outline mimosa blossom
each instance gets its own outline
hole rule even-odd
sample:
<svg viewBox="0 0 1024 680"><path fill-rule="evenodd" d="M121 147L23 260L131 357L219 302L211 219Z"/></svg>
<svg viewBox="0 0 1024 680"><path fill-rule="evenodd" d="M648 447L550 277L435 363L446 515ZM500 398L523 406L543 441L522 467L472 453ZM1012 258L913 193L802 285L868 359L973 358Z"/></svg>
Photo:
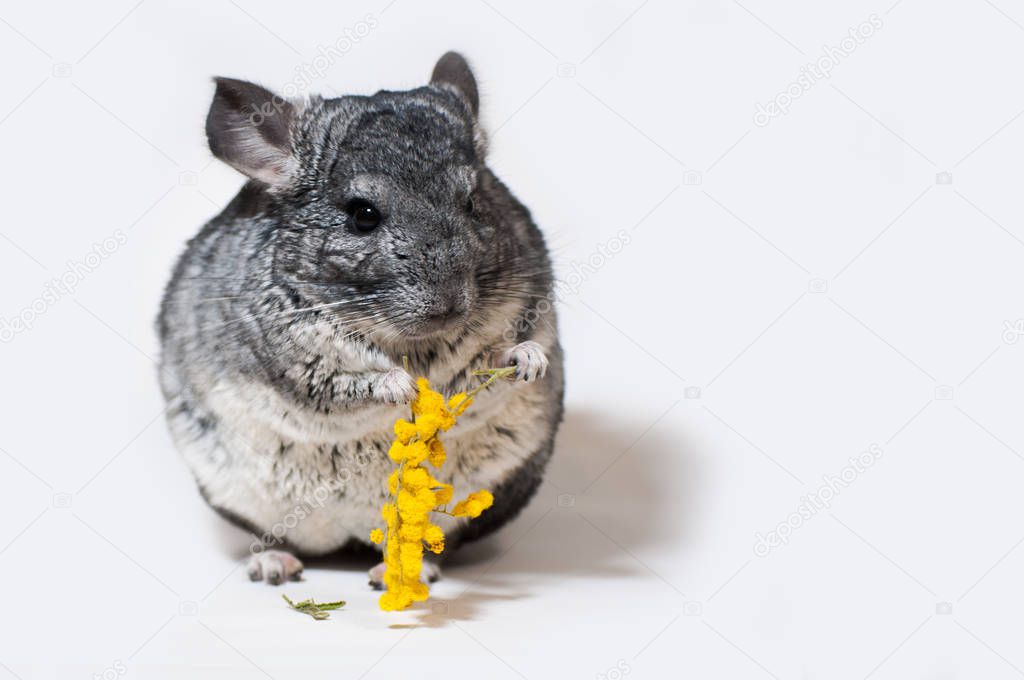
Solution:
<svg viewBox="0 0 1024 680"><path fill-rule="evenodd" d="M412 422L399 418L394 425L395 438L387 454L398 466L386 481L391 498L382 508L381 516L387 528L373 529L369 537L374 544L384 543L384 591L379 600L380 609L390 611L407 609L414 602L427 600L430 588L420 580L424 550L439 554L445 549L445 535L440 527L430 522L431 512L438 512L455 517L476 518L494 503L493 495L487 490L474 491L465 499L456 503L450 513L445 507L453 499L454 487L437 480L423 463L438 471L446 460L446 452L439 435L454 426L458 417L472 404L474 395L498 378L508 376L508 368L486 372L491 376L487 382L469 393L459 393L446 400L440 393L433 390L425 377L417 380L418 393L412 404Z"/></svg>

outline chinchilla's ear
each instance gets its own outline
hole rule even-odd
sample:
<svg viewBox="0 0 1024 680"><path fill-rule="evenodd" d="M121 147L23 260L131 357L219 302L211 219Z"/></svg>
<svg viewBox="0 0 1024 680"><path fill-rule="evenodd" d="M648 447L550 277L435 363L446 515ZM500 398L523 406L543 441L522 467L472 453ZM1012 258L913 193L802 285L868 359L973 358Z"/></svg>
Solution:
<svg viewBox="0 0 1024 680"><path fill-rule="evenodd" d="M296 162L292 151L291 128L297 110L292 103L262 87L245 81L219 77L215 78L216 90L206 121L206 132L210 149L216 157L248 176L273 187L285 185L295 172Z"/></svg>
<svg viewBox="0 0 1024 680"><path fill-rule="evenodd" d="M466 100L474 116L479 113L479 98L477 84L469 65L463 56L453 51L449 51L441 57L435 66L431 78L431 84L447 86L453 89Z"/></svg>

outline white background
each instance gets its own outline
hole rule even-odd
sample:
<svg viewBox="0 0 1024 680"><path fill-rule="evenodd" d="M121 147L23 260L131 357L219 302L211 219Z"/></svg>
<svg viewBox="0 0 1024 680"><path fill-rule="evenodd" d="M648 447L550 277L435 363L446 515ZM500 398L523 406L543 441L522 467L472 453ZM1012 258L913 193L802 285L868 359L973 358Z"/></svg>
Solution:
<svg viewBox="0 0 1024 680"><path fill-rule="evenodd" d="M1024 9L1009 0L741 3L724 0L584 2L318 2L124 2L6 3L0 12L1 319L32 316L32 329L4 335L0 358L5 397L0 462L1 677L388 678L400 677L575 678L1010 678L1024 675L1024 496L1021 372L1024 350L1014 326L1024 315L1022 168ZM592 269L560 306L568 367L567 416L545 487L518 522L460 556L434 590L434 607L394 615L378 612L361 562L312 565L304 582L277 588L247 582L243 565L248 539L206 508L165 432L156 382L154 321L162 288L185 241L238 191L241 176L211 159L202 132L215 74L249 78L278 89L370 15L376 26L337 57L309 89L331 95L418 86L445 49L462 50L475 66L492 143L491 165L531 209L548 236L563 279L624 231L630 244ZM883 25L766 126L754 125L753 113L874 13ZM876 444L882 455L764 558L754 553L757 533L771 532L854 457ZM47 286L119 229L127 241L75 279L75 291L37 303ZM280 593L350 602L324 623L285 609Z"/></svg>

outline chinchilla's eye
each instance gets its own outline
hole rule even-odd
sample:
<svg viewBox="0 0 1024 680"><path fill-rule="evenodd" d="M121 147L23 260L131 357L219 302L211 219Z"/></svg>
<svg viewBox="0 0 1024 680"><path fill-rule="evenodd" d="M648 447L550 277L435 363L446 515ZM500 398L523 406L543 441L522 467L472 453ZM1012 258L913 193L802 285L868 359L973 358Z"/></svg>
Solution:
<svg viewBox="0 0 1024 680"><path fill-rule="evenodd" d="M368 232L373 230L379 226L382 218L380 213L373 205L366 201L358 200L349 205L349 210L355 229L361 232Z"/></svg>
<svg viewBox="0 0 1024 680"><path fill-rule="evenodd" d="M475 212L475 204L472 196L469 196L466 201L465 208L467 212L471 214Z"/></svg>

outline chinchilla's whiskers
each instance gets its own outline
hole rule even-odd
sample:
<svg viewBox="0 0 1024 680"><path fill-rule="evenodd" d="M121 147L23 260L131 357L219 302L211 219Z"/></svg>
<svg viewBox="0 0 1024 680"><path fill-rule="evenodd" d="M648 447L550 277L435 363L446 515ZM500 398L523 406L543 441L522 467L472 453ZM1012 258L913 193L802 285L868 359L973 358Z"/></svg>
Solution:
<svg viewBox="0 0 1024 680"><path fill-rule="evenodd" d="M339 322L347 326L368 321L376 321L375 313L371 311L369 315L365 314L366 310L360 304L352 304L353 308L350 313L365 312L360 316L354 317L346 316L344 312L321 319L337 329ZM275 326L280 326L292 323L299 314L311 311L335 310L351 302L347 302L331 303L302 310L297 310L289 314L279 314L272 317L263 318L259 320L261 324L267 320Z"/></svg>
<svg viewBox="0 0 1024 680"><path fill-rule="evenodd" d="M376 322L365 327L357 327L351 328L337 339L344 340L357 336L369 338L383 329L387 329L388 333L379 341L386 344L396 331L397 326L396 322L400 320L403 315L402 313L396 313L387 315L382 318L380 314L373 313L370 318ZM354 320L341 317L331 321L333 326L340 329L341 324L348 326L359 323L362 320Z"/></svg>
<svg viewBox="0 0 1024 680"><path fill-rule="evenodd" d="M327 322L333 329L344 333L337 339L345 339L361 334L367 334L394 322L398 314L384 315L374 299L362 299L343 302L351 305L353 309L335 313L320 320ZM280 327L292 323L292 318L279 318L284 315L268 319L271 323L271 327ZM330 303L316 307L317 310L336 307L340 303Z"/></svg>
<svg viewBox="0 0 1024 680"><path fill-rule="evenodd" d="M407 331L407 324L415 319L415 315L407 312L389 313L381 303L386 296L381 293L360 294L357 299L314 304L287 309L280 286L294 286L292 295L302 296L302 285L323 286L317 282L292 282L270 281L253 278L205 277L215 280L249 282L255 284L252 291L229 291L235 293L199 299L198 304L249 300L251 305L262 304L269 308L205 326L200 331L223 331L237 325L237 329L227 332L232 337L246 334L246 324L253 323L268 331L286 328L304 314L318 315L317 322L332 327L335 341L366 339L385 346L403 338ZM496 314L512 305L520 308L517 317L530 306L531 302L551 297L542 293L546 286L538 286L538 277L550 276L546 270L519 266L510 261L506 266L475 273L479 292L476 313L464 321L463 333L484 342L494 342ZM533 323L542 323L554 332L550 319L542 317ZM319 318L319 312L325 311L334 312Z"/></svg>
<svg viewBox="0 0 1024 680"><path fill-rule="evenodd" d="M545 299L553 296L539 294L529 290L507 287L500 290L481 294L478 299L485 300L491 300L495 299L502 300L513 300L522 298L537 299Z"/></svg>
<svg viewBox="0 0 1024 680"><path fill-rule="evenodd" d="M224 296L203 298L187 302L192 303L201 304L213 302L246 299L253 299L261 296L261 293L252 293L246 294Z"/></svg>
<svg viewBox="0 0 1024 680"><path fill-rule="evenodd" d="M484 338L483 330L488 326L476 319L469 319L466 324L466 328L467 334L471 335L477 338Z"/></svg>
<svg viewBox="0 0 1024 680"><path fill-rule="evenodd" d="M391 343L405 335L405 322L412 320L412 315L406 312L399 312L391 316L391 327L379 340L380 343L386 345Z"/></svg>
<svg viewBox="0 0 1024 680"><path fill-rule="evenodd" d="M374 340L379 343L384 345L388 344L395 335L401 325L401 321L405 315L404 313L395 313L388 316L388 322L377 326L365 333L366 337L373 335L377 336ZM379 334L383 329L384 335Z"/></svg>
<svg viewBox="0 0 1024 680"><path fill-rule="evenodd" d="M371 323L371 327L383 324L371 316L353 316L341 318L328 317L321 320L329 325L335 334L335 341L343 341L366 332L365 329L357 327L353 328L350 324ZM261 324L265 332L278 331L286 329L294 322L294 318L277 318ZM245 328L240 327L231 332L229 336L237 338L245 334Z"/></svg>
<svg viewBox="0 0 1024 680"><path fill-rule="evenodd" d="M335 341L344 341L360 335L365 335L385 325L387 321L377 321L366 327L354 327L343 328L337 323L332 321L331 324L337 334L333 337ZM359 322L369 321L372 319L364 319Z"/></svg>
<svg viewBox="0 0 1024 680"><path fill-rule="evenodd" d="M477 270L476 275L485 277L490 276L500 277L504 276L525 275L549 275L550 271L542 267L527 266L510 260L505 261L498 261L491 263L488 267Z"/></svg>
<svg viewBox="0 0 1024 680"><path fill-rule="evenodd" d="M370 285L374 282L362 280L347 280L315 281L267 279L260 277L228 277L206 276L188 276L181 279L183 281L228 281L243 282L271 286L320 286L335 287L349 285Z"/></svg>
<svg viewBox="0 0 1024 680"><path fill-rule="evenodd" d="M302 308L285 310L274 313L259 313L247 315L234 319L200 328L200 331L216 330L222 328L238 323L243 323L249 321L268 321L277 319L282 317L295 316L303 313L319 311L340 307L346 305L356 305L361 303L365 303L368 296L363 296L365 297L358 300L345 300Z"/></svg>
<svg viewBox="0 0 1024 680"><path fill-rule="evenodd" d="M363 297L358 300L344 300L327 303L291 310L287 313L295 314L318 311L326 309L330 309L363 301Z"/></svg>
<svg viewBox="0 0 1024 680"><path fill-rule="evenodd" d="M359 316L354 317L345 313L333 315L327 319L328 323L335 328L341 330L349 330L345 337L368 332L392 322L396 315L382 315L379 309L370 309L368 313L364 313ZM350 328L369 322L373 322L369 327L357 328Z"/></svg>
<svg viewBox="0 0 1024 680"><path fill-rule="evenodd" d="M397 327L396 322L400 315L392 315L365 329L356 329L341 337L344 339L357 335L368 337L384 329L388 329L389 333L385 337L385 341L395 332Z"/></svg>
<svg viewBox="0 0 1024 680"><path fill-rule="evenodd" d="M485 286L499 286L509 283L530 283L534 285L538 284L538 278L545 275L541 272L525 272L523 273L504 273L492 275L479 275L475 278L479 284ZM544 289L538 285L538 288Z"/></svg>
<svg viewBox="0 0 1024 680"><path fill-rule="evenodd" d="M387 345L391 343L396 339L401 337L405 333L397 327L394 327L388 331L381 340L380 339L381 344Z"/></svg>

